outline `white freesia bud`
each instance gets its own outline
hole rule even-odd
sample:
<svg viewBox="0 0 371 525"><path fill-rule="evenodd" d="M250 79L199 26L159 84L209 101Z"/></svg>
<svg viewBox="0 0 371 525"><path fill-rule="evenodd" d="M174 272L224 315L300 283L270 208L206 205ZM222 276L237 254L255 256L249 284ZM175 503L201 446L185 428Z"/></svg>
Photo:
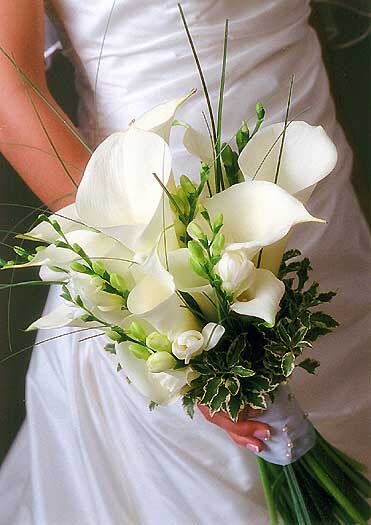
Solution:
<svg viewBox="0 0 371 525"><path fill-rule="evenodd" d="M203 328L202 332L195 330L190 330L183 332L176 337L172 345L172 352L177 358L185 361L187 365L193 357L200 355L203 351L207 351L216 346L225 331L224 327L215 323L209 323Z"/></svg>
<svg viewBox="0 0 371 525"><path fill-rule="evenodd" d="M246 253L242 250L235 250L237 251L225 252L222 256L217 266L217 272L221 278L223 283L223 288L228 292L232 293L236 296L249 286L249 281L253 275L254 265L249 259Z"/></svg>

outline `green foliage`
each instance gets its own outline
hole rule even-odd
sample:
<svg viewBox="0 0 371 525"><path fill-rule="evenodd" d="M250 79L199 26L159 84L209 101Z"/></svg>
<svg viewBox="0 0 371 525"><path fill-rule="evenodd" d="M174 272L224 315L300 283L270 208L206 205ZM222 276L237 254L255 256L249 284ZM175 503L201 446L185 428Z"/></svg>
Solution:
<svg viewBox="0 0 371 525"><path fill-rule="evenodd" d="M308 283L311 267L308 258L298 258L302 254L297 250L291 250L284 255L279 274L285 285L285 294L281 302L275 326L267 327L265 323L255 318L240 319L229 312L226 333L217 346L192 360L192 368L201 375L191 383L189 390L183 398L183 404L188 414L193 413L195 403L205 404L212 414L220 410L227 412L233 420L237 420L239 414L244 407L249 406L253 408L266 409L268 399L274 400L274 393L280 384L286 382L297 365L313 375L320 363L316 360L308 358L296 363L304 350L312 347L312 343L320 336L331 332L338 324L331 316L314 308L334 298L335 292L320 292L318 283Z"/></svg>

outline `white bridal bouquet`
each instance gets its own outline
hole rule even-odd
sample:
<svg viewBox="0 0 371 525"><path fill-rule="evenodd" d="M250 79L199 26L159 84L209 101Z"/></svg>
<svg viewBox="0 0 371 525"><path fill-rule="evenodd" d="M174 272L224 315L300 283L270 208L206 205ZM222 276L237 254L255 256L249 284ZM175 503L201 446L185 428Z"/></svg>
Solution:
<svg viewBox="0 0 371 525"><path fill-rule="evenodd" d="M4 269L39 265L41 280L61 286L61 306L33 323L29 329L68 327L100 331L110 340L105 349L116 355L118 366L153 407L181 400L191 418L196 404L206 405L211 414L224 410L234 422L246 406L264 411L260 418L271 426L273 435L257 458L272 524L302 524L366 524L371 514L367 501L371 486L362 473L362 466L326 442L301 410L287 385L296 365L313 374L319 362L301 355L321 336L336 328L337 322L317 307L330 301L335 293L320 291L318 283L309 283L310 262L296 250L284 251L290 233L296 224L311 222L318 228L325 227L323 219L312 216L304 207L316 184L331 172L337 161L336 148L323 129L300 121L287 121L263 127L264 107L257 103L255 127L250 131L246 121L236 133L233 145L221 143L223 72L217 124L210 111L210 137L175 119L177 109L190 100L190 95L155 107L132 123L127 130L110 135L94 150L78 189L75 203L52 215L42 214L38 225L22 237L27 242L14 248L18 259L1 263ZM169 136L173 125L184 126L184 147L201 161L198 177L181 176L178 183L173 173Z"/></svg>

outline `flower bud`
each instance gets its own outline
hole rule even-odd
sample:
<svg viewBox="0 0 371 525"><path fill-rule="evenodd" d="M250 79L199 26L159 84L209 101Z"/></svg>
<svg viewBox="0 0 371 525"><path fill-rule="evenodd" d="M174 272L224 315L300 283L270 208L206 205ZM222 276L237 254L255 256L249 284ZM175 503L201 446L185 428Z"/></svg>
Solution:
<svg viewBox="0 0 371 525"><path fill-rule="evenodd" d="M181 175L180 178L180 184L185 194L186 195L190 195L196 192L196 188L193 182L185 175Z"/></svg>
<svg viewBox="0 0 371 525"><path fill-rule="evenodd" d="M265 110L262 104L261 103L257 103L256 106L256 114L258 121L263 121L263 120L265 116Z"/></svg>
<svg viewBox="0 0 371 525"><path fill-rule="evenodd" d="M248 142L250 137L249 134L249 130L246 122L244 121L241 127L237 133L236 136L236 143L240 154Z"/></svg>
<svg viewBox="0 0 371 525"><path fill-rule="evenodd" d="M203 352L204 343L205 343L202 333L196 330L188 330L178 335L173 342L172 347L173 354L180 359L185 361L185 364L188 364L191 358L200 354Z"/></svg>
<svg viewBox="0 0 371 525"><path fill-rule="evenodd" d="M235 294L236 296L248 287L248 283L252 275L252 273L255 267L242 250L238 250L230 252L225 252L222 257L217 266L217 272L222 280L223 288L228 292Z"/></svg>
<svg viewBox="0 0 371 525"><path fill-rule="evenodd" d="M117 273L112 273L110 276L110 283L113 288L120 292L125 292L127 289L127 285L125 280L124 277Z"/></svg>
<svg viewBox="0 0 371 525"><path fill-rule="evenodd" d="M146 334L144 329L143 328L138 322L134 321L130 324L129 330L130 334L136 339L142 342L145 342L146 338Z"/></svg>
<svg viewBox="0 0 371 525"><path fill-rule="evenodd" d="M218 232L221 228L223 225L224 218L222 213L220 213L216 218L214 222L213 227L214 232Z"/></svg>
<svg viewBox="0 0 371 525"><path fill-rule="evenodd" d="M118 333L115 331L110 331L106 334L111 340L119 342L122 340L122 336Z"/></svg>
<svg viewBox="0 0 371 525"><path fill-rule="evenodd" d="M176 360L173 355L167 352L157 352L149 356L147 362L147 366L150 372L155 373L166 372L164 371L170 370L174 368L176 364Z"/></svg>
<svg viewBox="0 0 371 525"><path fill-rule="evenodd" d="M188 226L188 231L190 234L192 236L198 239L202 239L206 238L205 234L204 233L200 227L196 222L191 222Z"/></svg>
<svg viewBox="0 0 371 525"><path fill-rule="evenodd" d="M148 349L144 346L140 344L136 343L131 343L128 347L128 348L137 359L145 360L149 359L151 355Z"/></svg>
<svg viewBox="0 0 371 525"><path fill-rule="evenodd" d="M213 242L212 247L212 252L213 256L218 257L221 253L224 248L225 242L225 236L220 231L216 236Z"/></svg>
<svg viewBox="0 0 371 525"><path fill-rule="evenodd" d="M207 279L207 274L203 266L204 265L199 264L195 259L191 258L190 259L190 265L193 271L198 275L203 278Z"/></svg>
<svg viewBox="0 0 371 525"><path fill-rule="evenodd" d="M105 268L102 263L98 261L94 261L92 264L92 266L94 273L98 274L96 275L102 276L105 272L106 271Z"/></svg>
<svg viewBox="0 0 371 525"><path fill-rule="evenodd" d="M71 270L75 271L75 272L87 274L91 273L90 269L87 266L80 263L76 261L73 261L70 265Z"/></svg>
<svg viewBox="0 0 371 525"><path fill-rule="evenodd" d="M206 261L202 247L196 242L192 240L188 242L188 249L193 259L200 264L205 264Z"/></svg>
<svg viewBox="0 0 371 525"><path fill-rule="evenodd" d="M171 354L171 343L167 337L165 335L158 332L153 332L147 336L146 341L146 345L157 352L170 352Z"/></svg>

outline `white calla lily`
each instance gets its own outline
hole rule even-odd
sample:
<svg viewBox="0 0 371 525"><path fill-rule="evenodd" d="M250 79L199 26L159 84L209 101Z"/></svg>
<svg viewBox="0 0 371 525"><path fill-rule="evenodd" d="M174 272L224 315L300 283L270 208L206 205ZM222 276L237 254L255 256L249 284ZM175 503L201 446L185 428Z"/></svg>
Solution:
<svg viewBox="0 0 371 525"><path fill-rule="evenodd" d="M128 309L131 313L140 317L151 323L154 328L160 332L166 334L171 340L175 334L188 328L198 328L198 322L191 312L185 307L182 301L176 293L176 287L172 276L162 265L156 249L149 258L144 263L133 268L133 273L136 283L128 296L127 305Z"/></svg>
<svg viewBox="0 0 371 525"><path fill-rule="evenodd" d="M137 359L129 349L130 342L124 342L116 345L116 354L123 371L138 390L140 392L150 400L161 405L167 405L175 402L180 397L182 389L194 379L195 374L190 367L178 370L173 370L168 372L154 373L150 372L145 360Z"/></svg>
<svg viewBox="0 0 371 525"><path fill-rule="evenodd" d="M188 248L180 248L169 253L167 258L169 267L169 271L173 277L176 289L190 293L197 303L203 313L207 319L213 320L217 320L217 312L213 304L216 300L214 291L208 281L194 272L190 265L190 254Z"/></svg>
<svg viewBox="0 0 371 525"><path fill-rule="evenodd" d="M301 121L294 121L287 128L277 184L289 193L298 197L303 203L308 199L316 184L330 173L335 167L337 160L337 151L334 144L321 126L313 126ZM281 143L281 137L284 127L284 123L279 123L262 128L248 143L239 156L239 166L246 180L253 179L274 182Z"/></svg>
<svg viewBox="0 0 371 525"><path fill-rule="evenodd" d="M158 105L145 113L140 117L136 119L132 122L131 126L140 129L154 132L164 139L168 143L170 134L176 111L197 91L193 90L182 98L169 101Z"/></svg>
<svg viewBox="0 0 371 525"><path fill-rule="evenodd" d="M223 231L225 237L226 251L239 250L244 249L250 259L261 248L272 244L283 238L291 229L296 224L307 222L326 222L311 215L299 201L275 184L264 181L249 181L234 185L210 198L205 199L204 203L213 221L221 212L224 218ZM192 230L188 227L188 232L192 237Z"/></svg>
<svg viewBox="0 0 371 525"><path fill-rule="evenodd" d="M171 171L171 156L169 148L165 141L155 133L141 130L131 127L128 131L115 133L110 136L97 147L88 163L78 190L76 200L77 211L82 220L91 226L103 228L127 225L146 225L150 222L156 211L163 194L163 190L152 174L156 173L166 187Z"/></svg>
<svg viewBox="0 0 371 525"><path fill-rule="evenodd" d="M268 270L262 269L255 269L253 278L250 283L248 288L240 295L231 307L231 310L242 315L256 317L262 319L270 326L274 326L276 315L279 309L279 305L285 291L285 286L273 273Z"/></svg>

